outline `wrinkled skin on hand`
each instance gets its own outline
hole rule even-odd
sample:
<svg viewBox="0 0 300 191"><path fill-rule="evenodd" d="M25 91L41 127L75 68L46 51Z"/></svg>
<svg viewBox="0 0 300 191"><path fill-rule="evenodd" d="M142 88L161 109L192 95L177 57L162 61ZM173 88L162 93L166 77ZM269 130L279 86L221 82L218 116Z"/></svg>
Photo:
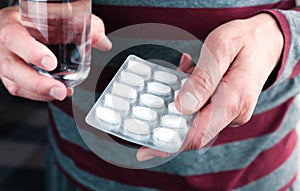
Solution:
<svg viewBox="0 0 300 191"><path fill-rule="evenodd" d="M280 59L284 41L283 36L274 18L268 14L264 13L242 20L236 20L223 24L210 33L205 40L197 65L193 68L190 57L186 54L183 54L179 68L180 71L193 72L179 93L176 100L176 106L179 111L185 114L191 114L198 111L191 128L180 151L194 149L199 149L206 145L209 141L216 137L221 130L228 126L235 127L246 123L251 118L259 96L268 78ZM144 161L156 157L168 157L173 154L159 151L144 147L137 151L137 160Z"/></svg>
<svg viewBox="0 0 300 191"><path fill-rule="evenodd" d="M19 13L19 9L16 5L15 7L10 7L0 10L0 77L4 85L12 95L27 98L33 100L45 101L58 100L62 100L73 93L73 88L67 89L64 84L54 79L41 75L27 64L25 63L31 63L45 70L50 71L54 69L57 65L57 61L55 56L47 47L35 40L21 24ZM92 16L91 30L92 40L92 45L97 49L105 51L111 49L112 44L105 35L104 25L101 19L93 15Z"/></svg>

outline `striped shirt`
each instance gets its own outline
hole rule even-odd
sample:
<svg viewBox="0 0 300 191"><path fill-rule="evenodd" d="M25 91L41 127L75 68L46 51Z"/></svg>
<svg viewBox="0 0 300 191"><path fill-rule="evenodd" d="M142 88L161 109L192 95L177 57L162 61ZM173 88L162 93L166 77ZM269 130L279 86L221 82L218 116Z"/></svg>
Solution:
<svg viewBox="0 0 300 191"><path fill-rule="evenodd" d="M114 158L113 152L123 152L119 149L108 151L105 147L113 148L119 146L104 136L94 136L102 147L92 149L98 149L110 158L101 158L94 154L89 147L89 143L82 140L81 135L88 134L92 137L95 131L85 123L84 119L92 103L86 102L80 102L75 100L87 96L98 96L104 88L118 68L113 65L105 67L101 62L101 58L94 63L91 74L87 80L75 90L74 97L61 102L56 101L49 104L51 124L49 131L49 136L51 148L54 154L54 160L58 168L75 184L83 190L239 190L243 191L250 190L268 191L273 190L299 190L300 188L296 183L299 155L297 149L297 138L295 130L299 110L293 98L300 92L300 49L300 36L297 32L300 26L300 15L297 11L294 0L188 0L95 0L93 6L93 12L102 18L106 26L107 33L135 24L144 23L161 23L175 26L187 31L203 41L214 28L233 19L246 18L263 11L267 12L275 18L284 36L285 42L282 56L277 72L270 75L271 86L261 93L253 115L250 121L241 127L237 128L226 128L220 133L210 149L201 155L198 149L183 152L168 162L158 166L147 169L132 169L120 167L108 162ZM92 76L97 76L101 70L103 75L100 81ZM88 84L97 83L96 93ZM135 161L135 153L129 153L130 161ZM119 144L129 144L120 141ZM106 53L97 53L104 56Z"/></svg>

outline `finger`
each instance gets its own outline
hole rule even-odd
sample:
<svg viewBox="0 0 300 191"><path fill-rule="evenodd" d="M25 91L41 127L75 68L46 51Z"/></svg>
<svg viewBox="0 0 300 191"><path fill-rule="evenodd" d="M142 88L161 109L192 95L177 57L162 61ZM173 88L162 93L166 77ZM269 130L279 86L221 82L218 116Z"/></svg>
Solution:
<svg viewBox="0 0 300 191"><path fill-rule="evenodd" d="M226 127L235 128L240 126L240 124L237 124L233 122L234 123L231 123Z"/></svg>
<svg viewBox="0 0 300 191"><path fill-rule="evenodd" d="M12 95L25 98L37 101L50 101L54 100L54 98L49 96L45 96L37 94L34 93L23 88L23 87L4 77L1 78L4 85L6 87L10 94L12 94ZM73 88L72 90L71 88L67 90L67 95L68 97L72 95L73 93Z"/></svg>
<svg viewBox="0 0 300 191"><path fill-rule="evenodd" d="M43 69L48 70L53 70L57 65L57 60L55 56L48 48L37 41L33 38L21 24L17 19L16 22L12 24L7 24L1 27L0 32L0 43L7 48L13 52L27 62L35 65Z"/></svg>
<svg viewBox="0 0 300 191"><path fill-rule="evenodd" d="M74 88L68 88L67 91L67 97L68 97L72 96L74 92Z"/></svg>
<svg viewBox="0 0 300 191"><path fill-rule="evenodd" d="M142 146L137 152L136 157L139 162L140 160L140 162L149 160L153 158L166 158L171 156L173 154L165 152L161 151L160 151L146 147Z"/></svg>
<svg viewBox="0 0 300 191"><path fill-rule="evenodd" d="M226 111L228 117L227 122L231 127L236 127L244 124L249 121L254 111L256 103L264 85L267 80L268 75L265 75L266 71L260 67L253 67L257 63L256 56L246 54L252 51L246 50L241 52L242 56L238 56L223 79L223 83L227 85L228 99L226 99L227 106ZM263 64L267 62L263 57L259 57Z"/></svg>
<svg viewBox="0 0 300 191"><path fill-rule="evenodd" d="M187 145L185 149L192 149L194 150L202 148L205 146L218 135L218 134L229 122L225 120L226 116L226 109L227 105L226 100L228 96L226 86L221 82L218 87L215 93L210 100L196 115L194 119L193 124L188 133L184 142L185 145Z"/></svg>
<svg viewBox="0 0 300 191"><path fill-rule="evenodd" d="M191 74L193 73L195 67L194 66L192 67L188 70L187 69L186 73Z"/></svg>
<svg viewBox="0 0 300 191"><path fill-rule="evenodd" d="M103 21L98 17L94 15L92 15L91 28L92 42L92 46L98 49L103 51L107 51L111 49L112 48L112 44L110 40L109 40L105 34L105 29Z"/></svg>
<svg viewBox="0 0 300 191"><path fill-rule="evenodd" d="M216 89L222 77L239 52L241 48L241 44L233 40L232 42L225 39L221 39L222 35L218 33L214 34L206 40L202 48L199 60L191 75L186 82L179 93L176 99L176 106L179 111L184 114L191 114L197 112L209 99Z"/></svg>
<svg viewBox="0 0 300 191"><path fill-rule="evenodd" d="M21 59L16 56L11 55L6 57L0 58L0 73L2 78L6 78L14 83L22 87L22 89L25 89L34 94L38 94L39 95L48 97L49 96L55 99L59 100L63 100L67 95L67 90L64 84L54 79L45 76L40 74L31 67L25 63ZM18 91L13 91L13 95L19 95Z"/></svg>
<svg viewBox="0 0 300 191"><path fill-rule="evenodd" d="M192 59L190 55L186 53L183 53L181 57L179 65L177 69L179 71L181 71L187 73L187 70L188 72L191 68L195 67L193 65Z"/></svg>
<svg viewBox="0 0 300 191"><path fill-rule="evenodd" d="M54 98L49 96L45 96L37 94L34 93L25 89L21 86L8 79L4 77L1 78L4 85L8 91L11 95L25 98L37 101L50 101L54 100Z"/></svg>
<svg viewBox="0 0 300 191"><path fill-rule="evenodd" d="M196 115L192 129L189 133L193 133L195 135L189 135L186 137L192 137L192 141L190 142L188 147L191 149L197 149L201 148L218 135L218 133L228 125L240 126L248 122L252 115L260 92L263 86L262 80L259 77L255 78L259 72L257 68L252 68L248 65L253 65L250 59L243 57L238 57L232 65L218 86L209 103ZM249 84L250 79L254 83Z"/></svg>

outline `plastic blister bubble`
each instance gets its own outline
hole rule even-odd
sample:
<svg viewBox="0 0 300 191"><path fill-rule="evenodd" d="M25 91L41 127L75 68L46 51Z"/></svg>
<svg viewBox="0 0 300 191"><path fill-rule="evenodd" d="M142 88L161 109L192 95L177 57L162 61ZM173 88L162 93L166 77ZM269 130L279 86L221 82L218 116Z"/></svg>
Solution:
<svg viewBox="0 0 300 191"><path fill-rule="evenodd" d="M86 118L86 122L92 126L103 131L128 141L162 151L169 152L177 152L182 145L188 131L192 124L194 115L183 115L176 109L175 104L176 95L189 75L187 74L161 66L142 59L134 55L130 55L125 61L109 84L103 92L89 112Z"/></svg>

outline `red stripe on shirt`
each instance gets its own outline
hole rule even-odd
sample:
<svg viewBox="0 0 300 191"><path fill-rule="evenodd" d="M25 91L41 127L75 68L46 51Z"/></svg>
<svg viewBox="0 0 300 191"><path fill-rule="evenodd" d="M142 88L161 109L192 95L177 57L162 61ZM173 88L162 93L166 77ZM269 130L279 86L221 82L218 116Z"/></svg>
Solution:
<svg viewBox="0 0 300 191"><path fill-rule="evenodd" d="M293 131L286 136L278 143L271 148L260 153L250 165L243 169L239 170L234 170L215 173L191 176L184 177L177 175L160 172L156 172L144 170L138 170L121 168L108 163L95 155L94 153L87 151L72 143L61 138L53 122L52 116L50 116L52 124L52 130L59 149L67 156L71 158L77 167L96 176L126 184L139 187L146 187L171 190L192 190L196 188L198 189L223 190L230 190L242 186L270 173L284 163L291 154L295 147L297 138L295 130ZM264 160L264 164L260 162ZM136 181L138 180L144 180L142 181ZM218 184L215 183L217 180Z"/></svg>
<svg viewBox="0 0 300 191"><path fill-rule="evenodd" d="M252 117L248 123L239 127L235 128L226 128L222 131L220 133L213 145L218 145L231 142L244 140L247 139L264 135L271 133L277 130L280 126L286 114L290 108L295 98L290 98L289 100L278 106L265 112L257 114ZM104 138L99 130L90 126L85 122L85 118L88 113L83 111L74 104L73 106L71 100L72 99L68 99L63 102L56 101L51 103L72 117L74 117L77 125L80 128L90 132L102 138ZM130 143L116 139L114 139L125 144L130 144ZM72 106L74 111L76 111L74 114L72 110ZM265 128L261 128L262 125Z"/></svg>
<svg viewBox="0 0 300 191"><path fill-rule="evenodd" d="M278 143L271 148L267 150L262 152L258 155L253 162L241 171L240 171L238 176L236 176L235 182L235 186L232 188L237 188L241 186L245 185L253 181L268 175L268 174L272 173L272 171L280 167L289 157L295 149L297 141L297 134L295 130L291 132L283 139ZM260 172L258 173L255 172Z"/></svg>
<svg viewBox="0 0 300 191"><path fill-rule="evenodd" d="M289 77L289 79L299 75L300 73L300 60L299 60L293 69L292 73L291 74Z"/></svg>
<svg viewBox="0 0 300 191"><path fill-rule="evenodd" d="M60 171L60 172L64 174L69 181L81 189L81 190L86 191L91 191L93 190L89 189L85 186L80 183L74 178L64 170L64 168L60 165L58 161L54 159L54 162L56 166Z"/></svg>
<svg viewBox="0 0 300 191"><path fill-rule="evenodd" d="M243 140L268 134L273 132L277 130L281 125L284 118L286 114L290 108L294 100L294 98L290 98L288 101L272 109L262 113L252 116L252 117L249 122L241 126L234 128L225 128L218 136L214 144L216 145L221 144L237 141Z"/></svg>
<svg viewBox="0 0 300 191"><path fill-rule="evenodd" d="M265 9L272 9L276 8L283 9L289 9L295 7L295 0L288 0L282 1L276 3L256 6L225 8L173 8L151 7L123 6L103 5L93 4L93 13L101 17L105 24L107 33L109 33L118 29L136 24L145 23L160 23L167 24L178 27L191 33L200 39L204 39L209 33L211 31L218 26L234 19L240 19L252 16L260 10Z"/></svg>
<svg viewBox="0 0 300 191"><path fill-rule="evenodd" d="M292 185L296 180L297 178L297 172L294 177L290 180L291 181L279 190L277 191L287 191Z"/></svg>
<svg viewBox="0 0 300 191"><path fill-rule="evenodd" d="M267 150L262 152L254 159L252 163L245 168L240 170L235 170L209 174L196 176L191 176L187 178L199 189L210 190L230 190L238 188L255 181L271 173L281 165L287 160L294 150L296 145L297 140L297 136L296 131L293 131L290 133L278 143L271 148ZM213 176L211 180L209 176ZM273 159L276 158L276 160Z"/></svg>

